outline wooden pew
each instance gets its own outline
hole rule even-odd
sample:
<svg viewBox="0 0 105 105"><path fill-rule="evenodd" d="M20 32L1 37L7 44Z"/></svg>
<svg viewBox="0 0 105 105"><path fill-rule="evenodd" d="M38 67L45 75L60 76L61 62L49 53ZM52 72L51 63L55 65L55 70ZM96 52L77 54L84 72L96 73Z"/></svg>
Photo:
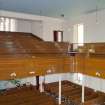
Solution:
<svg viewBox="0 0 105 105"><path fill-rule="evenodd" d="M32 88L28 87L22 87L22 88L11 90L10 89L7 93L6 91L5 94L1 94L0 97L0 103L3 105L34 105L32 104L39 105L43 105L41 104L48 105L56 105L56 103L51 97L47 96L43 93L38 92L40 91L34 90Z"/></svg>
<svg viewBox="0 0 105 105"><path fill-rule="evenodd" d="M82 87L76 84L69 82L66 81L65 83L63 80L62 85L62 97L63 95L66 99L67 98L75 104L77 105L81 105L82 90ZM98 103L100 103L100 104L104 102L105 100L105 94L103 93L97 92L93 92L95 91L89 88L85 87L85 101L84 105L86 104L87 105L94 105ZM46 92L47 90L48 89L48 92L56 94L57 97L58 95L58 84L56 81L55 83L51 83L47 84L46 88L45 89ZM94 103L95 104L90 104L90 103ZM48 85L48 88L47 87ZM95 101L96 100L98 101Z"/></svg>

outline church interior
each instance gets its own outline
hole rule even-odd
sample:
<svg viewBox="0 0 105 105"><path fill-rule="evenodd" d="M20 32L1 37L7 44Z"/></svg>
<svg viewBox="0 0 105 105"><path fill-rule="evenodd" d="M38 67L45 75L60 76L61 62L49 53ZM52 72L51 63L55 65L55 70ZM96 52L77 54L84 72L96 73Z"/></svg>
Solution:
<svg viewBox="0 0 105 105"><path fill-rule="evenodd" d="M0 105L105 105L105 34L105 1L103 0L20 0L0 0Z"/></svg>

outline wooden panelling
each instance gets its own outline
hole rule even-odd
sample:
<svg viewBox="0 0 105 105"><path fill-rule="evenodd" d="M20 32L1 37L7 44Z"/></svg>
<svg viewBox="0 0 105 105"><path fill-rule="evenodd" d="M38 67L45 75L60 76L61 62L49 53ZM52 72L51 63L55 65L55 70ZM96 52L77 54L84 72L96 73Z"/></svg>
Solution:
<svg viewBox="0 0 105 105"><path fill-rule="evenodd" d="M105 78L105 59L95 58L86 58L85 61L85 74L98 77L103 78Z"/></svg>
<svg viewBox="0 0 105 105"><path fill-rule="evenodd" d="M84 73L85 67L85 56L81 54L77 54L75 58L76 59L75 62L75 67L76 65L75 69L76 67L75 72L78 73Z"/></svg>
<svg viewBox="0 0 105 105"><path fill-rule="evenodd" d="M72 46L73 44L61 42L62 43L54 42L45 42L39 38L32 35L33 34L27 33L19 33L13 32L15 33L7 32L0 32L0 79L2 80L11 78L10 74L16 74L16 78L20 78L29 76L40 75L44 75L50 73L72 72L81 73L88 75L94 76L102 78L105 78L105 43L87 43L82 47L78 47L80 48L75 51L77 51L74 57L73 53L72 55L68 54L68 48L70 51L70 47L73 51Z"/></svg>
<svg viewBox="0 0 105 105"><path fill-rule="evenodd" d="M11 79L12 78L11 74L15 73L17 78L30 76L29 72L34 71L35 71L34 68L33 62L31 60L21 59L4 59L0 60L0 70L1 74L0 79Z"/></svg>
<svg viewBox="0 0 105 105"><path fill-rule="evenodd" d="M65 57L63 62L64 64L63 63L64 67L63 72L72 72L73 71L72 62L72 57Z"/></svg>
<svg viewBox="0 0 105 105"><path fill-rule="evenodd" d="M9 76L13 73L16 73L16 78L20 78L25 77L39 75L44 75L52 73L52 74L54 73L69 72L71 71L70 63L71 65L72 61L71 63L71 58L59 57L34 57L36 58L26 59L4 59L0 60L0 70L1 74L0 75L3 75L0 78L0 79L4 80L2 79L10 79L13 77Z"/></svg>
<svg viewBox="0 0 105 105"><path fill-rule="evenodd" d="M65 43L61 42L62 43L56 42L45 42L39 38L35 36L30 33L26 33L10 32L0 32L0 79L11 79L11 74L16 74L16 78L20 78L29 76L40 75L44 75L48 73L56 73L65 72L64 69L64 63L66 55L68 48L69 43Z"/></svg>

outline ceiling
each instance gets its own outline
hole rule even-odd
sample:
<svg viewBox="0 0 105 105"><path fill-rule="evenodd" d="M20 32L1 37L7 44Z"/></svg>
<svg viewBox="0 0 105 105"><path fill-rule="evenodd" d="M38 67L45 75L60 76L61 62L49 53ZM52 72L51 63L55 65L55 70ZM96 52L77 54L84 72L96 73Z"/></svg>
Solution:
<svg viewBox="0 0 105 105"><path fill-rule="evenodd" d="M20 12L33 14L47 16L61 18L61 14L64 14L65 18L71 18L84 14L88 13L93 12L96 10L96 4L98 7L98 9L102 9L105 8L105 0L0 0L0 9L5 10Z"/></svg>

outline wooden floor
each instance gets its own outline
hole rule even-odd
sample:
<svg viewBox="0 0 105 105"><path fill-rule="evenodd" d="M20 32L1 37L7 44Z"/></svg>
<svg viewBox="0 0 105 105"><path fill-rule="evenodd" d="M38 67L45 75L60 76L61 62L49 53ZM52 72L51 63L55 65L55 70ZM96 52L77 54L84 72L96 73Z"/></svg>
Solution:
<svg viewBox="0 0 105 105"><path fill-rule="evenodd" d="M81 95L82 89L82 87L80 86L67 81L63 81L62 84L62 96L66 98L68 101L69 99L69 104L70 102L72 103L68 105L81 105ZM83 104L82 105L105 105L105 94L100 92L93 92L95 91L89 88L85 87L85 103ZM57 82L48 84L45 86L45 90L50 93L54 94L58 96L58 83Z"/></svg>
<svg viewBox="0 0 105 105"><path fill-rule="evenodd" d="M37 89L36 91L35 87L31 87L33 86L29 87L23 87L19 88L21 87L13 89L6 91L1 94L0 95L0 105L58 105L54 102L56 101L51 97L48 96L43 93L40 93Z"/></svg>

